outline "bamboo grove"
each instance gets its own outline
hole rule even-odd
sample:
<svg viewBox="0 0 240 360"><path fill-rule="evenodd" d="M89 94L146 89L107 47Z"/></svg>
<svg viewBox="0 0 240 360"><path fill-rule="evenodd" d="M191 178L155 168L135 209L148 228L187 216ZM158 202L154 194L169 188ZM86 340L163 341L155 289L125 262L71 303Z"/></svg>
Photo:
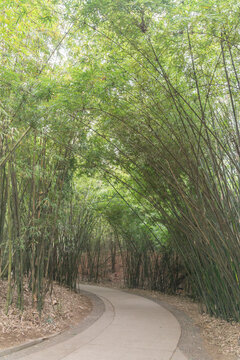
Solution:
<svg viewBox="0 0 240 360"><path fill-rule="evenodd" d="M33 304L41 310L45 295L54 280L75 288L80 266L86 270L90 281L99 281L109 257L114 272L116 255L122 258L125 284L132 287L143 287L174 292L181 286L201 303L204 310L213 315L231 321L239 321L240 308L239 183L240 177L239 90L239 5L232 1L196 1L174 2L114 0L86 1L51 1L47 4L34 0L27 3L5 1L1 9L2 23L1 67L0 210L0 258L1 278L8 281L7 310L11 302L13 291L17 291L18 306L22 309L24 304L23 282L27 281L32 290Z"/></svg>

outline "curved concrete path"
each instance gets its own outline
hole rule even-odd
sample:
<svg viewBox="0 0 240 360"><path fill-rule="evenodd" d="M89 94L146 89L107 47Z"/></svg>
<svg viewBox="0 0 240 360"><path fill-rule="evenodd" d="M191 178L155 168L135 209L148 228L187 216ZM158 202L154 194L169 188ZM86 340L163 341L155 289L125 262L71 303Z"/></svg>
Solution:
<svg viewBox="0 0 240 360"><path fill-rule="evenodd" d="M181 333L181 329L179 324L175 317L168 311L161 306L152 301L145 298L117 290L108 288L89 285L80 285L80 289L94 293L104 301L105 307L105 311L101 317L92 325L82 332L65 341L43 349L42 348L39 352L36 345L36 352L28 354L19 352L17 358L27 360L117 360L188 360L178 348L178 341ZM6 359L12 359L10 354Z"/></svg>

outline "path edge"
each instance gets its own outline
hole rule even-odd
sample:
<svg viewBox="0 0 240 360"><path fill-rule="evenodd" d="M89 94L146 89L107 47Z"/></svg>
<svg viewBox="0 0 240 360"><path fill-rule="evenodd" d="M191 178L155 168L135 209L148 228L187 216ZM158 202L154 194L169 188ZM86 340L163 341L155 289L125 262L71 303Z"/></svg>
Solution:
<svg viewBox="0 0 240 360"><path fill-rule="evenodd" d="M164 301L147 294L140 294L136 293L130 289L123 288L122 291L128 292L135 295L143 297L156 303L160 305L171 313L178 321L180 325L181 332L176 349L181 350L184 355L190 360L212 360L212 358L207 351L204 345L204 342L201 334L200 329L197 325L195 325L193 321L184 311L179 309L175 306L168 303Z"/></svg>
<svg viewBox="0 0 240 360"><path fill-rule="evenodd" d="M77 289L77 293L84 295L90 299L92 303L92 309L90 313L82 320L76 325L72 325L67 329L51 335L44 337L34 339L20 344L15 346L6 348L7 349L0 350L0 358L32 347L36 345L40 344L44 342L44 346L45 345L51 346L69 339L70 338L81 333L92 325L102 316L105 311L105 305L102 299L95 294L81 289L81 287Z"/></svg>

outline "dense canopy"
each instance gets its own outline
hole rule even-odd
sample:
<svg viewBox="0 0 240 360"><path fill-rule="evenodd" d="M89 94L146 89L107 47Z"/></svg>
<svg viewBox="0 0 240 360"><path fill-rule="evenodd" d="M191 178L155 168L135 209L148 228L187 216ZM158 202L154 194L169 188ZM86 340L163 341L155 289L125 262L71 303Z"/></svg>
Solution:
<svg viewBox="0 0 240 360"><path fill-rule="evenodd" d="M114 273L117 253L122 259L125 285L132 287L146 287L174 293L181 289L199 301L208 313L230 321L239 321L240 311L240 104L239 96L240 86L240 33L239 20L240 6L237 1L185 0L151 0L2 0L0 4L0 93L0 277L8 279L7 310L12 300L13 287L17 288L19 309L24 307L23 281L26 277L32 290L33 305L41 311L45 295L54 280L74 288L78 279L79 267L86 270L88 280L97 281L105 274L109 256Z"/></svg>

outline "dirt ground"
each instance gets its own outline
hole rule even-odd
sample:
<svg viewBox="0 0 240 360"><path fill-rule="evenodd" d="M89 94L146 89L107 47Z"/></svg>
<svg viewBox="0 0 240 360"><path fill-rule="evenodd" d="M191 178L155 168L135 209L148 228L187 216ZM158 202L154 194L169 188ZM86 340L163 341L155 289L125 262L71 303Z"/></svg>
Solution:
<svg viewBox="0 0 240 360"><path fill-rule="evenodd" d="M34 339L44 337L58 333L76 324L86 317L92 309L92 305L90 300L86 296L75 293L64 287L54 284L52 295L48 293L45 300L44 308L40 318L38 311L31 307L32 299L31 294L26 283L24 286L24 298L25 308L22 313L18 310L14 304L10 306L8 314L6 316L6 293L7 285L5 281L0 281L0 349L4 349ZM16 295L14 292L13 299L15 300Z"/></svg>

